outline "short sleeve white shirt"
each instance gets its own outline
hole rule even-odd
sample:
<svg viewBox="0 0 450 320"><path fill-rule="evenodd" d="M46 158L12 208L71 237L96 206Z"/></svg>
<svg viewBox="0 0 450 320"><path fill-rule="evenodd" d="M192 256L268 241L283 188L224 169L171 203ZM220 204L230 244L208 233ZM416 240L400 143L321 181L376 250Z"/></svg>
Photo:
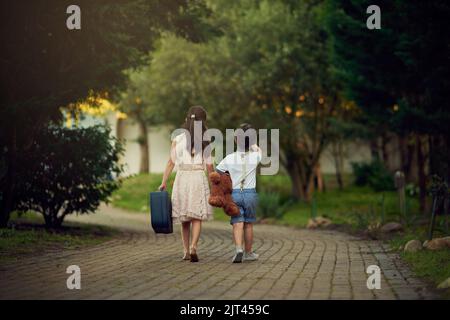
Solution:
<svg viewBox="0 0 450 320"><path fill-rule="evenodd" d="M223 172L229 171L233 186L233 189L240 189L241 185L241 180L244 179L243 188L246 189L256 188L256 171L257 167L261 160L262 155L260 151L251 151L245 152L237 151L228 155L217 165L216 169Z"/></svg>

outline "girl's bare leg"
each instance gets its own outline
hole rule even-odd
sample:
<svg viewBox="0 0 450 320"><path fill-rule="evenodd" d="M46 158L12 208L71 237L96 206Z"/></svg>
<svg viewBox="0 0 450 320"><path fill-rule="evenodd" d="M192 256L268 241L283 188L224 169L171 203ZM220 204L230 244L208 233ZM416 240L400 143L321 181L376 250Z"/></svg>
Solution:
<svg viewBox="0 0 450 320"><path fill-rule="evenodd" d="M191 223L189 220L188 222L184 222L182 223L181 234L183 243L184 255L183 259L187 258L189 252L190 240L190 227Z"/></svg>
<svg viewBox="0 0 450 320"><path fill-rule="evenodd" d="M196 219L192 219L192 238L190 252L190 261L193 262L197 262L199 261L197 253L197 249L198 241L200 236L201 228L201 220Z"/></svg>
<svg viewBox="0 0 450 320"><path fill-rule="evenodd" d="M192 249L195 251L196 251L200 235L201 231L202 221L197 219L193 219L192 222L192 232L191 251Z"/></svg>

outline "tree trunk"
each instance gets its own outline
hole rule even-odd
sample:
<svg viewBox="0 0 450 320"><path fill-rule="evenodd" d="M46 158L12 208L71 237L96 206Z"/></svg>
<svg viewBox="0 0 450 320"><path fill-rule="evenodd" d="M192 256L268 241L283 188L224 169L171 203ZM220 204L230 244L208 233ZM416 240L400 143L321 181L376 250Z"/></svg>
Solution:
<svg viewBox="0 0 450 320"><path fill-rule="evenodd" d="M318 164L315 167L314 175L315 177L315 185L317 189L319 192L323 192L324 191L324 187L323 176L321 170L320 163L316 163Z"/></svg>
<svg viewBox="0 0 450 320"><path fill-rule="evenodd" d="M371 141L370 139L370 147L371 157L372 161L376 161L379 160L378 144L376 139L372 139Z"/></svg>
<svg viewBox="0 0 450 320"><path fill-rule="evenodd" d="M340 142L337 142L332 144L332 153L334 162L335 170L335 174L339 190L343 190L343 182L342 173L343 169L342 152L342 147Z"/></svg>
<svg viewBox="0 0 450 320"><path fill-rule="evenodd" d="M145 122L139 119L138 120L139 129L140 133L139 140L141 158L140 165L140 173L149 173L150 165L149 152L149 148L148 133L147 126Z"/></svg>
<svg viewBox="0 0 450 320"><path fill-rule="evenodd" d="M287 171L290 178L292 187L291 188L291 192L292 198L296 201L303 199L304 199L304 195L301 176L297 161L293 159L287 159Z"/></svg>
<svg viewBox="0 0 450 320"><path fill-rule="evenodd" d="M389 161L389 153L387 149L387 147L389 140L385 133L381 137L381 151L384 165L390 170L391 168Z"/></svg>
<svg viewBox="0 0 450 320"><path fill-rule="evenodd" d="M116 136L118 140L124 140L124 119L117 119L116 132Z"/></svg>
<svg viewBox="0 0 450 320"><path fill-rule="evenodd" d="M45 213L43 213L43 215L45 223L46 228L52 228L53 224L53 221L52 216Z"/></svg>
<svg viewBox="0 0 450 320"><path fill-rule="evenodd" d="M125 122L125 121L126 120L118 118L120 119L117 119L116 130L116 137L120 142L125 144L124 132ZM119 156L118 163L123 164L124 164L125 160L124 159L124 154L120 154Z"/></svg>
<svg viewBox="0 0 450 320"><path fill-rule="evenodd" d="M310 170L309 174L307 177L306 182L304 186L305 191L304 192L305 196L305 200L308 202L310 202L312 198L313 193L315 189L315 181L317 169L317 164L316 164L312 166L312 170Z"/></svg>
<svg viewBox="0 0 450 320"><path fill-rule="evenodd" d="M6 228L10 217L10 214L13 209L13 202L14 192L16 181L16 173L17 151L17 136L16 127L13 123L10 142L8 146L8 150L6 156L6 161L7 169L5 183L3 187L4 192L3 195L1 212L0 223L0 228Z"/></svg>
<svg viewBox="0 0 450 320"><path fill-rule="evenodd" d="M419 134L416 137L417 159L418 164L417 164L419 184L419 194L420 208L420 212L425 214L426 204L426 184L425 161L425 156L424 156L422 140Z"/></svg>
<svg viewBox="0 0 450 320"><path fill-rule="evenodd" d="M411 182L412 180L411 169L414 150L414 146L410 143L408 141L408 137L402 135L398 137L399 148L400 152L401 168L405 175L406 181Z"/></svg>
<svg viewBox="0 0 450 320"><path fill-rule="evenodd" d="M432 175L437 175L445 180L445 181L450 182L450 154L449 139L444 136L438 136L440 135L433 136L429 135L429 174Z"/></svg>
<svg viewBox="0 0 450 320"><path fill-rule="evenodd" d="M63 222L65 217L65 215L62 215L58 217L58 214L56 213L50 213L46 212L48 213L43 213L45 224L47 229L57 229L61 228Z"/></svg>

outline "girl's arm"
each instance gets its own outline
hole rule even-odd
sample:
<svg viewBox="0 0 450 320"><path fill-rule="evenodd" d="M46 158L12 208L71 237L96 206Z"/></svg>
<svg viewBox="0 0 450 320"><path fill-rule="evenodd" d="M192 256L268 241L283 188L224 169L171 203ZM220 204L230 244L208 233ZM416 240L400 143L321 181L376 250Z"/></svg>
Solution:
<svg viewBox="0 0 450 320"><path fill-rule="evenodd" d="M208 174L208 177L210 173L214 172L214 166L211 162L211 164L207 164L206 166Z"/></svg>
<svg viewBox="0 0 450 320"><path fill-rule="evenodd" d="M163 175L162 182L158 189L159 190L161 191L166 189L166 187L167 181L175 165L173 156L175 153L175 148L176 144L175 140L172 144L171 149L171 155L168 161Z"/></svg>
<svg viewBox="0 0 450 320"><path fill-rule="evenodd" d="M211 152L208 152L208 153L205 157L204 161L206 162L206 167L208 175L208 178L210 173L214 172L214 163L212 159L212 155Z"/></svg>

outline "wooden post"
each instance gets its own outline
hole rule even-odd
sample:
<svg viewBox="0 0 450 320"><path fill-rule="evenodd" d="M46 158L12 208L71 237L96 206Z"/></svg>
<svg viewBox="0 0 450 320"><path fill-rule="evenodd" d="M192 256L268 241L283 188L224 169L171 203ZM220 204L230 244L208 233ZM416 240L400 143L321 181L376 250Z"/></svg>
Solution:
<svg viewBox="0 0 450 320"><path fill-rule="evenodd" d="M436 194L433 198L432 212L430 225L428 235L428 240L432 240L435 223L437 205L438 199Z"/></svg>
<svg viewBox="0 0 450 320"><path fill-rule="evenodd" d="M313 220L315 220L317 216L317 205L316 196L316 192L313 192L312 202L311 207L311 216Z"/></svg>
<svg viewBox="0 0 450 320"><path fill-rule="evenodd" d="M406 205L405 184L405 177L403 172L399 171L398 170L395 174L395 186L397 190L398 194L399 204L400 216L400 220L401 222L403 218L404 219L406 223Z"/></svg>

